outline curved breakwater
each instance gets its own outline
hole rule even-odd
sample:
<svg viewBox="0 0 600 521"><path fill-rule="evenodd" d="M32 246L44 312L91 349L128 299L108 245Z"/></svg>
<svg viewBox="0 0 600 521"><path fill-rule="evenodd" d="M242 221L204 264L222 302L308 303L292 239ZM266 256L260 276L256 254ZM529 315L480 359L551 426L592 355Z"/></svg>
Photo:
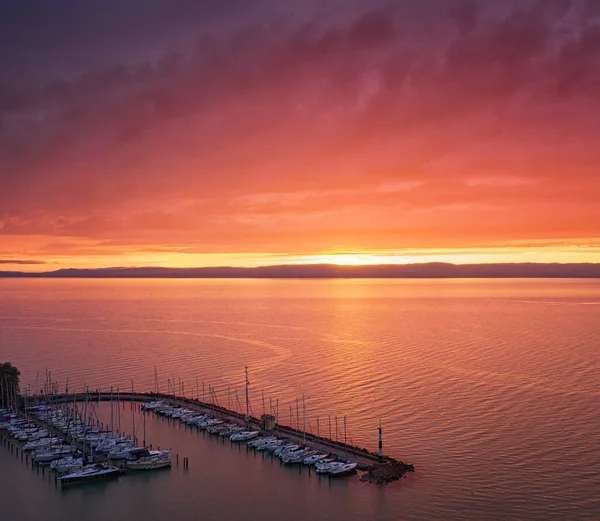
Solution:
<svg viewBox="0 0 600 521"><path fill-rule="evenodd" d="M274 423L270 428L266 429L262 419L251 416L247 417L240 413L212 403L203 402L198 399L183 397L169 394L150 392L146 393L134 392L132 393L122 393L118 396L123 403L128 402L145 404L159 400L166 405L173 407L185 408L199 413L215 415L227 421L245 425L248 430L259 430L262 436L276 435L300 442L314 450L323 452L334 457L342 457L356 461L358 470L367 471L372 471L379 467L386 467L387 472L382 472L378 468L379 481L370 480L375 483L383 483L400 478L407 472L415 471L413 465L403 463L379 453L375 453L363 448L278 423ZM114 393L99 393L59 394L55 394L50 397L41 396L27 399L32 404L50 402L54 405L78 402L83 402L88 399L94 402L113 402L115 398ZM105 427L98 423L96 427ZM387 476L383 480L380 476Z"/></svg>

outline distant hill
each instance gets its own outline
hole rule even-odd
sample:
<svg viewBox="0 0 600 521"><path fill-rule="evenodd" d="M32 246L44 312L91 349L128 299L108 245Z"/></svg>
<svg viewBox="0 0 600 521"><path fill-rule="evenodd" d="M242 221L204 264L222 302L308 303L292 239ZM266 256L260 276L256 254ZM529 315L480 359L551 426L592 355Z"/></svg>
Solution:
<svg viewBox="0 0 600 521"><path fill-rule="evenodd" d="M345 266L328 264L308 265L282 265L251 268L228 267L175 268L153 267L123 267L92 269L67 269L38 273L32 273L16 271L0 271L0 277L55 278L600 278L600 264L584 263L577 264L541 263L481 264L470 264L458 265L446 263L424 263L426 264Z"/></svg>

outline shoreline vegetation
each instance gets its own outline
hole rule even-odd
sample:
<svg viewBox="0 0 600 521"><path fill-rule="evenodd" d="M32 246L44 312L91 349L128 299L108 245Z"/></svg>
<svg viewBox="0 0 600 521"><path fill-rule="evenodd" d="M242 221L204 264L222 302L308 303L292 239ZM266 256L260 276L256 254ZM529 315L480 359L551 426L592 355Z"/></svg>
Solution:
<svg viewBox="0 0 600 521"><path fill-rule="evenodd" d="M5 278L197 278L270 278L281 279L362 278L405 278L409 279L432 278L600 278L600 263L517 263L473 264L423 263L419 264L345 265L325 264L299 265L282 265L255 267L207 267L185 268L150 267L122 267L87 269L64 269L42 272L0 271L0 277Z"/></svg>

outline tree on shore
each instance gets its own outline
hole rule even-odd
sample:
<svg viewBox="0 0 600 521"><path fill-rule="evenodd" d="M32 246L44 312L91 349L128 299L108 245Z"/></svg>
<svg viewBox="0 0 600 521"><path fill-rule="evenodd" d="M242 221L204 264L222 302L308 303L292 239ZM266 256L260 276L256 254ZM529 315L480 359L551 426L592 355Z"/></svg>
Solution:
<svg viewBox="0 0 600 521"><path fill-rule="evenodd" d="M9 407L10 404L14 404L16 396L19 394L19 383L21 374L18 368L9 363L10 362L0 363L0 407L5 408Z"/></svg>

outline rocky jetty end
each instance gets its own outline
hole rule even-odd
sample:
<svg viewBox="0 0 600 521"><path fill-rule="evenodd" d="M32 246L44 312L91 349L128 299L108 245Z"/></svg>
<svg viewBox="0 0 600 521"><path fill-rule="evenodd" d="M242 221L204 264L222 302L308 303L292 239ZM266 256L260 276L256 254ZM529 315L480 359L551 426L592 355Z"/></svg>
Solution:
<svg viewBox="0 0 600 521"><path fill-rule="evenodd" d="M407 464L387 457L384 462L374 465L358 479L364 482L375 484L386 484L399 479L409 472L414 472L414 466L411 464Z"/></svg>

